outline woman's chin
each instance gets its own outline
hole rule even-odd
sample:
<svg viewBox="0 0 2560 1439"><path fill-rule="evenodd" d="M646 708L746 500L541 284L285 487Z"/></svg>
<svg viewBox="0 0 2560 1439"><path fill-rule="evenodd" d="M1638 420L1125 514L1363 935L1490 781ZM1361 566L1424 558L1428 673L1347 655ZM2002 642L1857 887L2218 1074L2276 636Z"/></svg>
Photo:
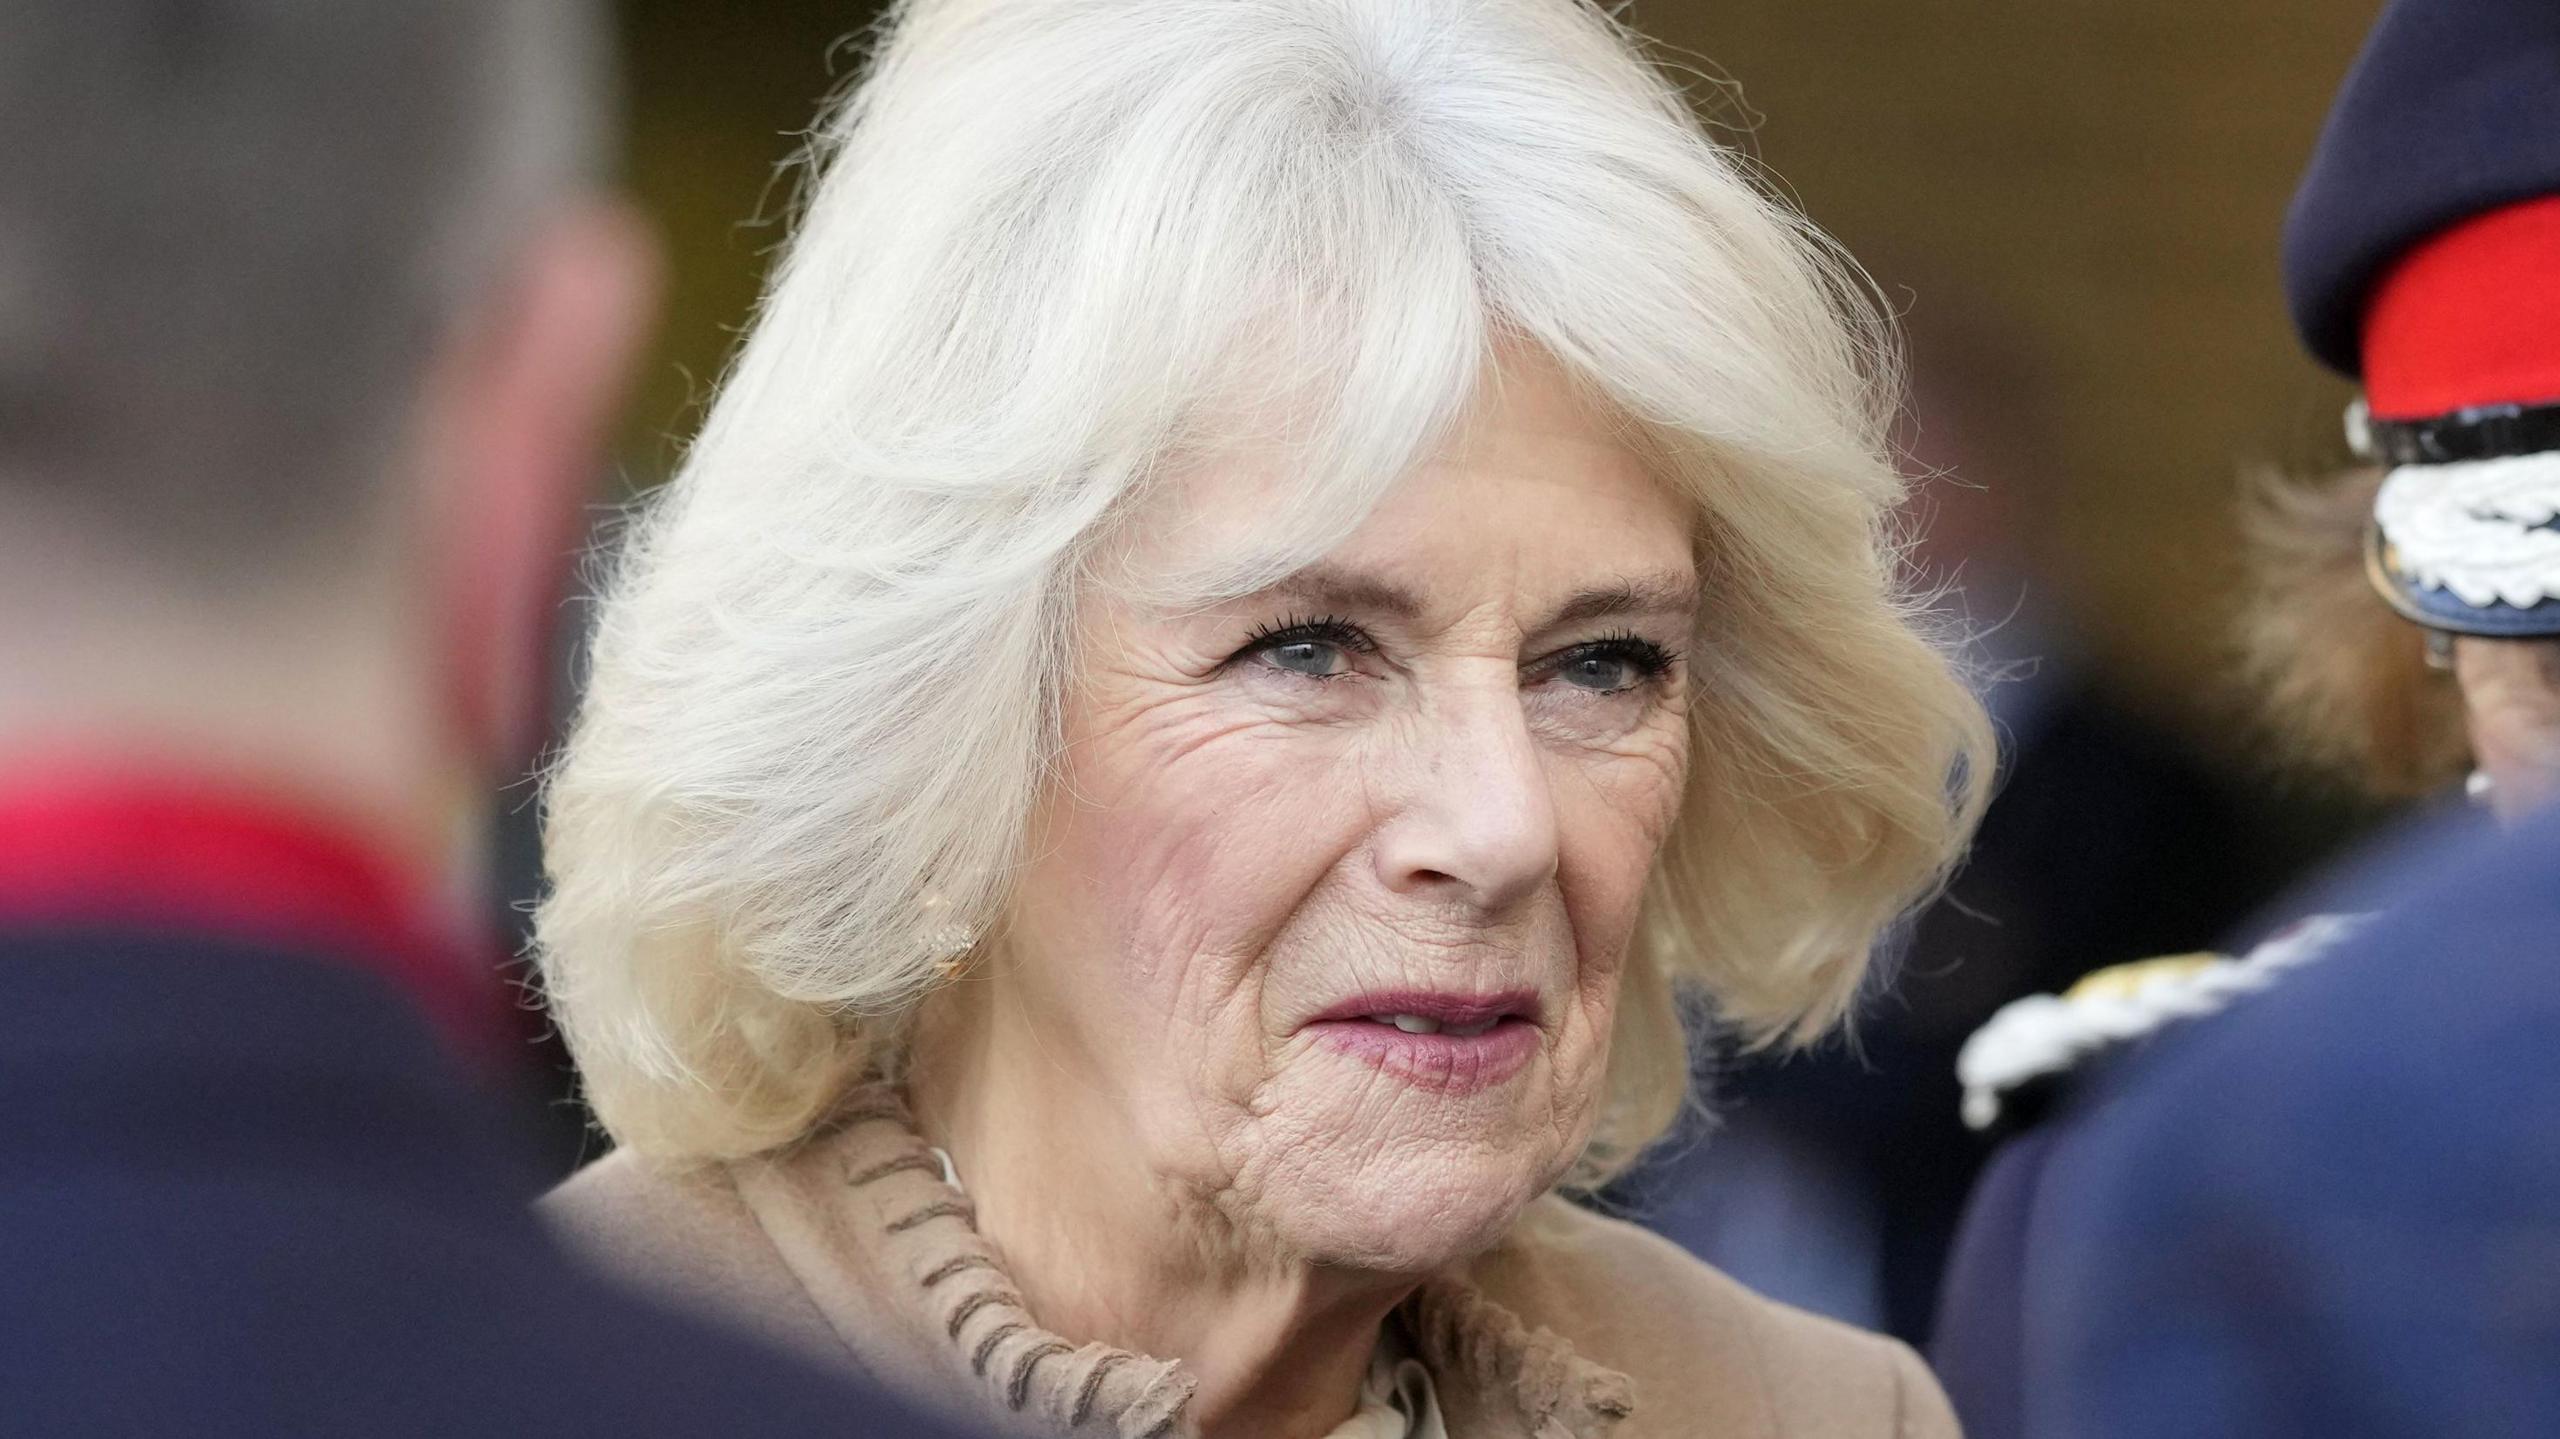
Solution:
<svg viewBox="0 0 2560 1439"><path fill-rule="evenodd" d="M1370 1162L1329 1175L1302 1170L1293 1176L1292 1195L1270 1197L1286 1215L1274 1215L1295 1250L1324 1265L1418 1278L1476 1257L1498 1244L1530 1203L1548 1187L1548 1165L1524 1157L1496 1156L1457 1158L1426 1148L1405 1162Z"/></svg>
<svg viewBox="0 0 2560 1439"><path fill-rule="evenodd" d="M1541 1055L1501 1083L1463 1095L1401 1083L1321 1047L1260 1093L1265 1116L1248 1128L1251 1159L1237 1166L1233 1195L1252 1210L1251 1226L1273 1236L1285 1251L1319 1264L1419 1277L1467 1260L1499 1244L1527 1207L1565 1176L1588 1130L1589 1103L1560 1103Z"/></svg>

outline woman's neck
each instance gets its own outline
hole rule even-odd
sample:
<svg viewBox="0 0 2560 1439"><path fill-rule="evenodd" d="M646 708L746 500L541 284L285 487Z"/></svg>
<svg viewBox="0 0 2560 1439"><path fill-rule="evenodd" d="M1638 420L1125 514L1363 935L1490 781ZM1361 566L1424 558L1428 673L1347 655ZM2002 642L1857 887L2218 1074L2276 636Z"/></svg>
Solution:
<svg viewBox="0 0 2560 1439"><path fill-rule="evenodd" d="M1413 1288L1409 1282L1291 1259L1243 1233L1212 1197L1164 1181L1147 1170L1129 1115L1025 1035L1009 1034L1003 1005L928 1007L907 1084L909 1102L928 1141L945 1148L975 1208L979 1230L1003 1257L1028 1309L1042 1325L1075 1342L1101 1342L1182 1363L1200 1384L1187 1413L1204 1436L1255 1435L1318 1439L1351 1417L1386 1315Z"/></svg>

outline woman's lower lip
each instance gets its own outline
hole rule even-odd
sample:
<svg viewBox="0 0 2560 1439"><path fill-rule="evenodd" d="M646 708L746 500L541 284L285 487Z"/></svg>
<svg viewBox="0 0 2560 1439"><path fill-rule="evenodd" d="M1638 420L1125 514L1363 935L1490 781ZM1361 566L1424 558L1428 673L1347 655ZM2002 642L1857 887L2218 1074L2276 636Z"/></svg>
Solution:
<svg viewBox="0 0 2560 1439"><path fill-rule="evenodd" d="M1432 1092L1461 1095L1488 1089L1517 1075L1540 1045L1537 1027L1522 1018L1504 1018L1482 1033L1464 1037L1446 1033L1410 1033L1391 1024L1365 1018L1322 1021L1308 1026L1327 1046L1370 1063L1391 1077Z"/></svg>

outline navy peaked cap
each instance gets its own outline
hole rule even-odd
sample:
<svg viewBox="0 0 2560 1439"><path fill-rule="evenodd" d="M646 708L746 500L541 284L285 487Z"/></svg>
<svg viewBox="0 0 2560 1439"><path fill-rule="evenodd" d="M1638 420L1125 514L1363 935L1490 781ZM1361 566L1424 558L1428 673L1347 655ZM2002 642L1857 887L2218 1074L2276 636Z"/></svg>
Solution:
<svg viewBox="0 0 2560 1439"><path fill-rule="evenodd" d="M2367 301L2388 267L2409 247L2465 218L2515 202L2560 192L2560 0L2393 0L2370 35L2337 100L2290 210L2284 240L2285 279L2293 321L2313 356L2345 375L2360 376L2359 333Z"/></svg>

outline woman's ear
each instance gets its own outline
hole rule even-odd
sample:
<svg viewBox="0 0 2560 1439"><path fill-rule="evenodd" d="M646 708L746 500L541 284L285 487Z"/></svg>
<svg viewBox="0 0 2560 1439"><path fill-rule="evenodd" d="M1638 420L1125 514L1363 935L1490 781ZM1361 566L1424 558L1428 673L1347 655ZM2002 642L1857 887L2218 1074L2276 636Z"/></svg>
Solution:
<svg viewBox="0 0 2560 1439"><path fill-rule="evenodd" d="M636 213L620 203L590 201L555 212L520 247L485 309L454 330L428 392L421 449L431 467L427 559L434 664L455 759L485 774L528 763L543 738L552 665L550 645L587 528L585 510L603 489L607 440L657 303L659 247Z"/></svg>

